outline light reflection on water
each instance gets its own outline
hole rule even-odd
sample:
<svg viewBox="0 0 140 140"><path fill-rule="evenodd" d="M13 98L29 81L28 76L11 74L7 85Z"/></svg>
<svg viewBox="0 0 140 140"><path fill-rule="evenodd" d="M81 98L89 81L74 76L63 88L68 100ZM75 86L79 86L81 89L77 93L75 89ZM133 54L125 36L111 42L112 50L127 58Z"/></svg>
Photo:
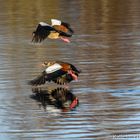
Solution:
<svg viewBox="0 0 140 140"><path fill-rule="evenodd" d="M126 134L132 134L138 136L140 129L139 127L140 123L140 102L139 104L140 96L140 73L140 62L139 58L140 54L139 43L140 28L139 7L140 2L137 0L127 2L115 0L113 1L71 1L67 2L62 0L53 2L48 0L48 2L44 1L30 1L30 5L22 1L18 2L14 0L18 5L5 1L1 2L0 16L1 20L0 27L1 32L0 39L0 65L1 63L0 73L0 139L36 139L40 140L45 139L51 139L55 140L62 139L69 140L73 138L77 140L86 139L113 139L113 135ZM47 111L40 107L38 101L29 98L32 94L31 87L26 83L32 79L42 71L40 64L45 60L56 60L56 59L73 63L82 70L78 82L71 82L70 88L75 96L79 99L80 103L74 110L64 112L57 108L50 106ZM51 18L55 18L62 19L71 23L75 31L75 35L71 39L71 44L66 44L58 40L47 40L40 44L35 45L31 43L31 34L38 22L43 20L47 22Z"/></svg>

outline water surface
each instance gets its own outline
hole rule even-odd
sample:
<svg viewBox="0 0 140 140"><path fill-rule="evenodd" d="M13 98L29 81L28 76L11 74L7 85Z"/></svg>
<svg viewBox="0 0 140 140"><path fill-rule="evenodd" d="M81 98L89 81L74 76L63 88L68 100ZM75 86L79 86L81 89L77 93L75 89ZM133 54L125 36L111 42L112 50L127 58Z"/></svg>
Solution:
<svg viewBox="0 0 140 140"><path fill-rule="evenodd" d="M46 139L51 140L71 140L72 138L76 140L111 139L120 139L124 137L128 139L140 138L140 62L140 4L139 0L122 0L74 1L55 0L25 1L10 0L1 2L0 17L0 68L0 139L4 139L9 140L14 139L42 140ZM29 97L33 94L31 87L26 83L42 72L41 63L46 60L60 60L72 63L82 70L78 82L73 82L68 86L72 92L79 100L79 106L72 110L64 111L56 107L48 106L47 110L41 107L39 102ZM35 44L31 43L32 33L37 26L38 22L42 21L50 23L51 18L61 19L70 23L73 28L75 33L71 39L71 43L67 44L59 40L46 40L40 44Z"/></svg>

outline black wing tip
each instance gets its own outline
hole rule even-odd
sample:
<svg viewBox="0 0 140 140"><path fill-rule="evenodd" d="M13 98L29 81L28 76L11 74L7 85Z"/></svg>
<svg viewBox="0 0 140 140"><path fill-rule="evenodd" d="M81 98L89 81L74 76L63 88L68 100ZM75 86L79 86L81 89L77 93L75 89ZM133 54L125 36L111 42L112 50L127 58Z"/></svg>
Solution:
<svg viewBox="0 0 140 140"><path fill-rule="evenodd" d="M35 35L35 37L34 35L31 42L36 43L41 43L44 39L45 41L45 39Z"/></svg>
<svg viewBox="0 0 140 140"><path fill-rule="evenodd" d="M43 22L40 22L37 27L35 31L32 32L32 37L33 35L32 42L37 43L39 43L46 39L50 33L50 31L54 30L51 26Z"/></svg>
<svg viewBox="0 0 140 140"><path fill-rule="evenodd" d="M36 31L33 31L32 34L33 38L32 36L32 41L30 42L36 43L40 43L46 39L44 38L48 37Z"/></svg>
<svg viewBox="0 0 140 140"><path fill-rule="evenodd" d="M32 80L28 81L28 84L34 86L45 84L46 80L45 75L43 74L39 76Z"/></svg>
<svg viewBox="0 0 140 140"><path fill-rule="evenodd" d="M29 82L28 80L28 85L35 86L41 85L38 81L34 80L30 80Z"/></svg>

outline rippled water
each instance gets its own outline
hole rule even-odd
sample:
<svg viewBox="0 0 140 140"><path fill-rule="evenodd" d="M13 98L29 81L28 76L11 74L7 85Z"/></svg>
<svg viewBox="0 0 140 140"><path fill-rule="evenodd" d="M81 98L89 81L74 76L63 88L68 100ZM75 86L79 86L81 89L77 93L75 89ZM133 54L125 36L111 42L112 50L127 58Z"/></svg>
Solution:
<svg viewBox="0 0 140 140"><path fill-rule="evenodd" d="M10 0L1 2L0 17L0 68L0 139L4 139L9 140L14 139L42 140L46 139L51 140L71 140L72 138L76 140L111 139L118 139L125 138L131 140L135 138L140 139L140 63L140 4L140 0L124 0L84 1L73 1L55 0L25 1ZM75 109L64 111L52 105L47 105L46 110L42 107L40 102L30 97L34 94L31 87L26 83L32 79L42 71L41 63L46 60L60 60L72 63L82 70L78 82L72 82L69 86L71 91L79 100L79 104ZM61 19L70 23L74 29L75 33L71 39L71 43L67 44L58 40L46 40L42 43L36 45L31 43L31 35L38 22L42 21L49 22L51 18Z"/></svg>

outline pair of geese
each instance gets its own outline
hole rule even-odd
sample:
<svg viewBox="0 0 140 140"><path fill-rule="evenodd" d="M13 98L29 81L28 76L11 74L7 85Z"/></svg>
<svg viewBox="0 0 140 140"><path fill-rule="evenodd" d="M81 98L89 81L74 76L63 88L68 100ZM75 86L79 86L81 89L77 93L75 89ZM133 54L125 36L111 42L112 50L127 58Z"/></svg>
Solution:
<svg viewBox="0 0 140 140"><path fill-rule="evenodd" d="M75 66L69 63L61 61L56 61L46 62L46 61L42 64L44 67L44 71L38 76L34 79L30 81L29 80L29 84L35 86L44 84L47 82L51 82L51 81L61 85L63 84L63 85L68 83L72 81L73 80L77 80L80 72ZM55 19L51 19L51 21L52 25L42 22L39 23L36 29L33 33L32 36L33 34L32 42L36 43L41 42L45 39L47 38L54 39L60 39L64 41L65 42L69 43L70 41L68 38L72 36L74 32L71 28L69 24L65 22Z"/></svg>

